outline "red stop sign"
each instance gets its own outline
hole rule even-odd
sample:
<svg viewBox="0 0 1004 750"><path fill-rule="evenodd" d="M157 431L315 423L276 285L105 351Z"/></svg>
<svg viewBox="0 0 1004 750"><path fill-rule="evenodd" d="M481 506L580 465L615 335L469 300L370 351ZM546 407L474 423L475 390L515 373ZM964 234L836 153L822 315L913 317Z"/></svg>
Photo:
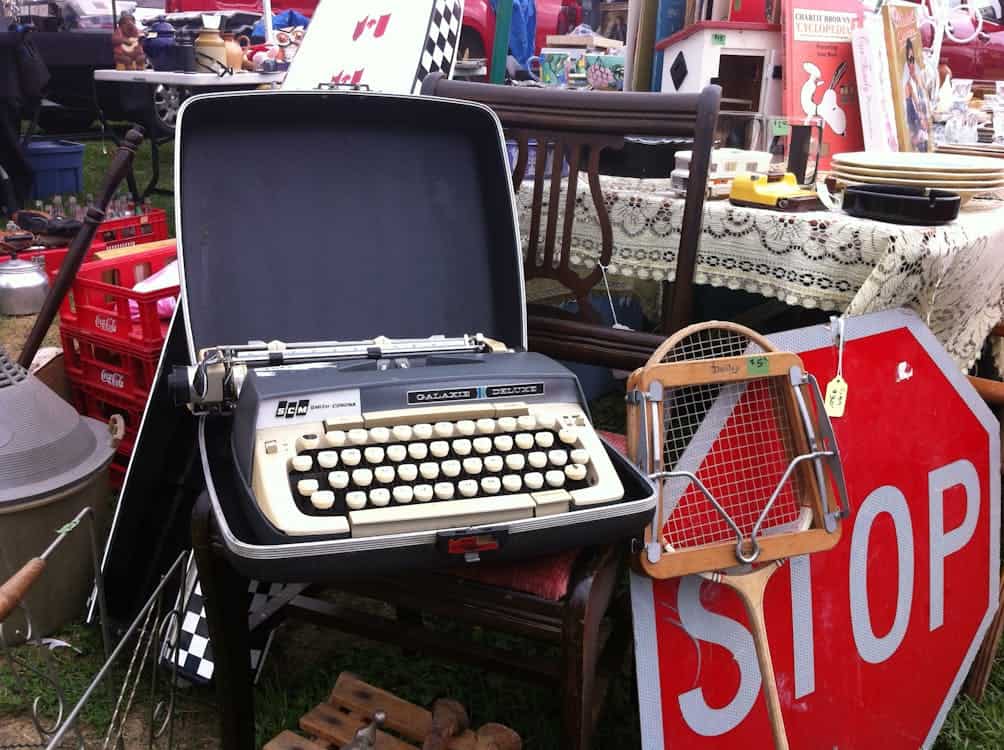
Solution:
<svg viewBox="0 0 1004 750"><path fill-rule="evenodd" d="M897 310L847 320L843 372L849 387L845 416L832 420L843 460L852 513L835 550L795 559L775 574L767 590L765 608L768 633L789 742L792 748L913 748L932 745L997 607L999 564L1000 451L998 423L930 332L912 315ZM643 748L767 747L771 736L752 639L742 604L732 591L694 576L660 582L632 575L632 585ZM800 352L806 368L824 386L836 371L837 352L828 327L820 326L770 337L780 348Z"/></svg>

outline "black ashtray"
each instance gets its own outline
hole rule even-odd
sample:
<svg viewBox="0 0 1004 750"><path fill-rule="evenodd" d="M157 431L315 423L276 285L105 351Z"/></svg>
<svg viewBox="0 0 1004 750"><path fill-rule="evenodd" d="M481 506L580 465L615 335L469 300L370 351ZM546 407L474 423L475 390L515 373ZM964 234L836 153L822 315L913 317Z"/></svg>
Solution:
<svg viewBox="0 0 1004 750"><path fill-rule="evenodd" d="M843 192L842 210L853 216L891 223L917 225L937 225L951 222L957 217L961 203L960 195L948 191L900 186L878 185L847 186Z"/></svg>

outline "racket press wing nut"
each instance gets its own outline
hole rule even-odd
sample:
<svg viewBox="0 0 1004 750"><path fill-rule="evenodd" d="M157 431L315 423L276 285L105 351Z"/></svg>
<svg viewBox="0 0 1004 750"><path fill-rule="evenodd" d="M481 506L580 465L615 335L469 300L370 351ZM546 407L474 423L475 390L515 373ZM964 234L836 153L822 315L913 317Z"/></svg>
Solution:
<svg viewBox="0 0 1004 750"><path fill-rule="evenodd" d="M778 352L753 357L757 364L746 369L736 369L737 364L752 359L749 355L727 358L714 366L706 359L697 373L692 366L683 381L666 383L656 377L645 377L646 367L635 372L627 394L629 455L656 486L660 499L642 545L635 545L643 573L656 578L665 578L769 561L832 548L840 539L840 521L850 515L849 503L838 449L830 418L826 415L817 379L802 369L801 362L796 355ZM674 388L695 377L698 384L718 383L720 373L728 373L727 382L749 382L762 375L784 375L790 386L790 411L797 416L801 430L799 442L804 449L788 461L781 477L757 516L751 532L745 535L696 472L663 467L659 419ZM663 539L662 529L667 523L663 495L666 481L673 478L683 479L699 493L735 536L731 554L719 543L697 546L682 555ZM798 526L786 532L765 535L761 544L762 527L780 495L797 471L804 477L803 464L810 469L814 482L810 493L812 509L811 515L803 512ZM787 372L777 370L786 365ZM834 493L826 476L828 472Z"/></svg>

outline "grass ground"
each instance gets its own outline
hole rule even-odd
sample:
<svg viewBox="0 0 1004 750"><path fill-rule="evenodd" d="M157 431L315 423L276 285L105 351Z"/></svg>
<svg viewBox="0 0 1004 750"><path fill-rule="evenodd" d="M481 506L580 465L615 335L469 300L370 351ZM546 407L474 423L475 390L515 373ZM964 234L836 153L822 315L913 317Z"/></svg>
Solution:
<svg viewBox="0 0 1004 750"><path fill-rule="evenodd" d="M529 750L559 748L559 701L554 691L529 686L505 677L422 657L353 637L322 630L310 625L289 623L280 630L255 695L257 710L257 736L262 742L285 728L295 728L298 716L326 698L339 672L346 670L420 704L428 705L436 696L451 695L467 704L476 723L493 720L509 724L521 733ZM998 658L985 699L978 704L963 697L956 702L936 743L937 750L966 750L1004 748L1004 663ZM639 748L637 704L633 665L628 660L608 699L594 746L600 750ZM25 741L30 724L26 708L37 694L48 694L42 678L14 671L0 658L0 744ZM102 662L99 636L92 629L77 623L58 636L82 650L81 655L63 648L54 654L70 701L77 698ZM179 748L216 748L215 697L209 689L191 687L181 691L177 708ZM85 152L85 192L96 192L115 146L90 143ZM105 726L114 710L115 692L101 692L84 713L84 725L92 729ZM594 403L594 419L599 427L616 428L623 424L622 400L615 396ZM0 341L16 351L26 328L25 320L0 319ZM141 186L149 173L149 148L144 148L135 162ZM43 656L37 647L18 647L17 655L40 667ZM125 747L138 747L140 732L147 723L141 716L130 728L132 739ZM161 185L171 186L171 161L165 156ZM173 199L156 195L150 202L171 211ZM448 632L450 623L440 623Z"/></svg>

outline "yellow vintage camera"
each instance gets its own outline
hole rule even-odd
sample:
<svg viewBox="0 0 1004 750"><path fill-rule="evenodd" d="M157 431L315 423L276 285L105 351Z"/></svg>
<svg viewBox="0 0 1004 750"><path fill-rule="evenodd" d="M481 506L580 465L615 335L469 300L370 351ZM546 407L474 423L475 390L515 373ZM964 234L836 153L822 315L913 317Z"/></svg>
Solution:
<svg viewBox="0 0 1004 750"><path fill-rule="evenodd" d="M824 206L814 191L800 187L792 173L786 173L775 177L762 174L737 174L733 179L729 198L733 205L789 211L800 211L823 210Z"/></svg>

